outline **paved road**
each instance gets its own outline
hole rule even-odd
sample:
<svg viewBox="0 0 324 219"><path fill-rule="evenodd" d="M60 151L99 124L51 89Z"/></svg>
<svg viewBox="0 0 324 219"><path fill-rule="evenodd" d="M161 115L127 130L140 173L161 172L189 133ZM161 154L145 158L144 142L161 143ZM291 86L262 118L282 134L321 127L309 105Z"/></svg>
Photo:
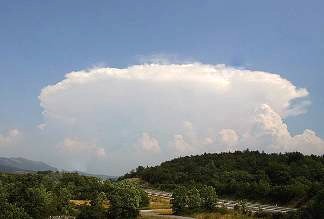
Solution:
<svg viewBox="0 0 324 219"><path fill-rule="evenodd" d="M141 210L140 213L141 216L153 216L159 218L177 219L195 219L191 217L187 217L172 215L161 215L157 213L156 213L152 210ZM156 210L158 210L157 208Z"/></svg>

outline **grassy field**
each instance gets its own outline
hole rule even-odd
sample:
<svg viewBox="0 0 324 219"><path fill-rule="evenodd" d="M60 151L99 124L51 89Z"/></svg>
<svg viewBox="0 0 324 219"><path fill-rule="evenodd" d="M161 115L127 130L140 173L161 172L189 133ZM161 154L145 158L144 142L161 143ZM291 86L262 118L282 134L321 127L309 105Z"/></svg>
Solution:
<svg viewBox="0 0 324 219"><path fill-rule="evenodd" d="M91 201L89 200L70 200L69 202L75 206L79 207L82 206L91 206ZM109 209L109 202L104 202L103 205L103 207L107 209L108 207Z"/></svg>
<svg viewBox="0 0 324 219"><path fill-rule="evenodd" d="M168 219L168 217L165 217L165 215L170 215L173 213L171 207L170 199L166 198L151 196L150 195L150 200L149 209L152 209L154 212L155 213L159 214L164 215L163 217L157 216L141 216L137 218L139 219ZM170 218L171 219L171 216Z"/></svg>
<svg viewBox="0 0 324 219"><path fill-rule="evenodd" d="M89 206L90 206L90 200L70 200L70 203L76 206L86 206L84 205Z"/></svg>
<svg viewBox="0 0 324 219"><path fill-rule="evenodd" d="M151 196L150 199L150 203L149 208L152 209L170 209L171 207L170 199L166 198Z"/></svg>

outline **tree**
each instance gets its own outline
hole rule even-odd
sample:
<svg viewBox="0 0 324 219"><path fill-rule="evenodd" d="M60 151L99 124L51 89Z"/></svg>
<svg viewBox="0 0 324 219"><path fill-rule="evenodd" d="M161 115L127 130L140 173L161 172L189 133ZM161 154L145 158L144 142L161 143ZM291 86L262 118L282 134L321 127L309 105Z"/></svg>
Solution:
<svg viewBox="0 0 324 219"><path fill-rule="evenodd" d="M172 207L174 212L181 214L187 212L191 212L198 211L201 207L203 202L200 194L198 189L195 187L188 188L181 186L179 186L179 187L175 189L172 195ZM208 200L207 194L205 198L207 204L207 198Z"/></svg>
<svg viewBox="0 0 324 219"><path fill-rule="evenodd" d="M59 214L68 215L72 214L73 211L70 201L72 197L71 193L68 188L62 187L64 188L59 187L55 189L55 202L56 208Z"/></svg>
<svg viewBox="0 0 324 219"><path fill-rule="evenodd" d="M31 217L26 213L24 209L13 204L10 204L7 199L6 197L7 195L6 190L2 185L0 180L0 219L31 219Z"/></svg>
<svg viewBox="0 0 324 219"><path fill-rule="evenodd" d="M318 193L310 202L307 207L303 210L302 214L302 218L309 219L311 219L324 218L324 189L323 189L318 192Z"/></svg>
<svg viewBox="0 0 324 219"><path fill-rule="evenodd" d="M187 199L188 199L186 194L187 192L185 187L181 186L180 186L173 191L171 203L172 203L172 208L175 213L180 213L184 212L187 206Z"/></svg>
<svg viewBox="0 0 324 219"><path fill-rule="evenodd" d="M104 219L105 217L105 215L100 211L98 211L98 209L92 206L82 206L80 209L80 213L78 214L77 219Z"/></svg>
<svg viewBox="0 0 324 219"><path fill-rule="evenodd" d="M199 191L200 195L202 208L203 208L207 210L213 210L215 207L217 203L217 195L215 190L212 186L208 186L204 185Z"/></svg>
<svg viewBox="0 0 324 219"><path fill-rule="evenodd" d="M0 219L32 219L25 211L24 209L13 204L11 204L5 201L1 200L0 203Z"/></svg>
<svg viewBox="0 0 324 219"><path fill-rule="evenodd" d="M140 193L141 198L140 205L141 208L146 207L150 204L150 200L147 194L144 190L142 190L141 188Z"/></svg>
<svg viewBox="0 0 324 219"><path fill-rule="evenodd" d="M52 193L47 191L45 187L43 185L39 185L41 186L33 188L28 188L26 192L26 198L24 201L24 208L32 218L37 219L42 219L47 217L56 213L55 205L54 202L53 195Z"/></svg>
<svg viewBox="0 0 324 219"><path fill-rule="evenodd" d="M98 207L99 208L103 208L107 203L107 198L105 193L104 192L100 192L97 196L96 199L91 202L91 205L94 206Z"/></svg>
<svg viewBox="0 0 324 219"><path fill-rule="evenodd" d="M107 218L107 211L105 208L107 204L107 198L104 192L100 192L95 199L90 202L90 206L83 206L80 208L80 212L77 217L79 219L89 219L87 218L96 219L102 219Z"/></svg>
<svg viewBox="0 0 324 219"><path fill-rule="evenodd" d="M194 187L188 190L186 196L187 194L187 204L189 209L192 210L196 210L200 208L201 206L202 201L199 193L198 189L197 189Z"/></svg>
<svg viewBox="0 0 324 219"><path fill-rule="evenodd" d="M122 183L117 183L112 186L112 188L111 192L108 197L110 204L109 215L108 213L109 218L120 219L129 218L129 219L137 217L139 213L139 209L141 201L141 194L140 189L133 185L125 182L120 182Z"/></svg>

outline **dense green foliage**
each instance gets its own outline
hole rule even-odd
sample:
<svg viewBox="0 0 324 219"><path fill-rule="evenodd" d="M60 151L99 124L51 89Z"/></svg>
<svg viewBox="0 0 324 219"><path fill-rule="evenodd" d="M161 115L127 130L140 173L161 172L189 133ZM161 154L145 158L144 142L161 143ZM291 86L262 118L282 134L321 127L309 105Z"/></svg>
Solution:
<svg viewBox="0 0 324 219"><path fill-rule="evenodd" d="M141 200L141 192L132 184L131 184L123 182L119 183L116 183L112 188L110 195L110 202L111 206L109 212L110 219L111 218L121 219L126 218L135 218L138 214L138 210L140 206Z"/></svg>
<svg viewBox="0 0 324 219"><path fill-rule="evenodd" d="M301 212L301 217L306 219L313 218L324 218L324 188L318 192L315 196L315 197L311 199L309 203Z"/></svg>
<svg viewBox="0 0 324 219"><path fill-rule="evenodd" d="M197 188L193 186L189 187L179 186L174 191L172 197L172 207L174 212L179 213L191 212L200 211L210 211L214 209L216 205L217 201L217 196L214 188L210 186L205 186L197 187Z"/></svg>
<svg viewBox="0 0 324 219"><path fill-rule="evenodd" d="M213 186L216 190L218 195L228 197L233 197L241 199L247 199L299 206L303 205L314 197L321 188L324 188L324 157L314 156L306 156L300 153L272 154L261 153L257 151L239 151L232 153L206 154L196 156L186 156L162 163L160 166L143 168L142 166L124 177L138 177L163 190L172 190L178 185L190 186L203 184Z"/></svg>
<svg viewBox="0 0 324 219"><path fill-rule="evenodd" d="M148 197L144 191L135 185L126 181L116 182L104 181L95 177L81 176L76 173L41 172L32 174L0 174L0 219L14 219L18 218L27 219L29 218L40 219L48 218L49 216L68 215L75 216L78 218L135 218L138 214L139 208L147 204ZM71 203L70 200L90 200L90 205L78 206Z"/></svg>

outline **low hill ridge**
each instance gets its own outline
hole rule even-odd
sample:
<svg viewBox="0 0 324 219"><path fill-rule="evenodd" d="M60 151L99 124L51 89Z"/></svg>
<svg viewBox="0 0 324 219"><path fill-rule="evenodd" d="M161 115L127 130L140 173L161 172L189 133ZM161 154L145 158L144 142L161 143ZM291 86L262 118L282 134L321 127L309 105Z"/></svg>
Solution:
<svg viewBox="0 0 324 219"><path fill-rule="evenodd" d="M57 171L57 169L43 162L30 160L24 158L18 157L7 158L5 157L0 157L0 171L5 172L19 172L38 171Z"/></svg>
<svg viewBox="0 0 324 219"><path fill-rule="evenodd" d="M140 166L134 171L124 176L124 178L137 177L162 190L171 191L179 185L187 186L196 185L209 185L215 188L219 196L232 198L254 200L263 202L283 204L297 207L302 206L311 199L321 190L324 188L324 156L317 156L313 155L309 156L296 152L280 154L269 154L250 150L224 153L207 153L200 155L180 157L169 161L164 162L157 166L151 167L144 167Z"/></svg>

